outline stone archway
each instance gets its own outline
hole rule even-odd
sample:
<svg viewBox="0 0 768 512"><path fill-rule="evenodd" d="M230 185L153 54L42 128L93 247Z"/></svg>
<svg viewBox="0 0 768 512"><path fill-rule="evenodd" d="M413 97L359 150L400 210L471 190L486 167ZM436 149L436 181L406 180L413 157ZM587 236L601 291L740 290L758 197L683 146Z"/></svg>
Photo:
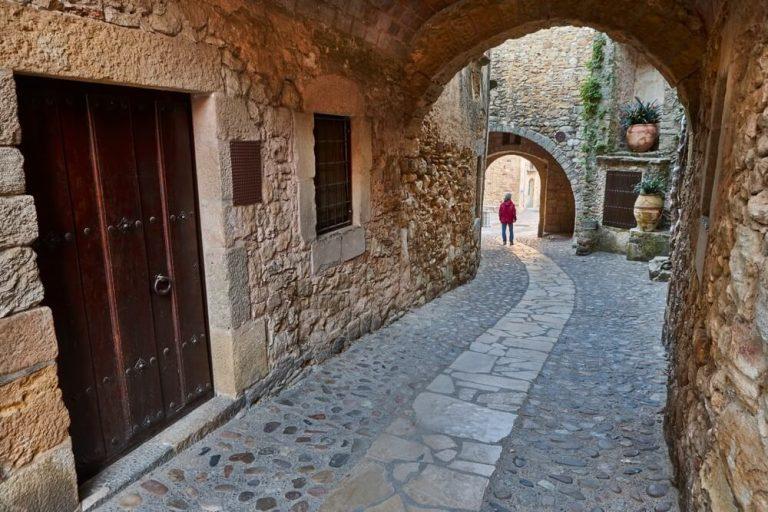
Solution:
<svg viewBox="0 0 768 512"><path fill-rule="evenodd" d="M488 155L486 161L486 168L500 158L510 155L522 156L532 162L539 173L541 180L541 194L538 235L551 234L562 234L573 236L576 214L581 203L581 199L578 194L578 170L565 156L550 139L534 131L508 124L494 124L489 127L488 144Z"/></svg>
<svg viewBox="0 0 768 512"><path fill-rule="evenodd" d="M409 85L417 105L416 113L433 102L445 83L468 61L506 40L516 38L542 29L565 25L588 26L604 32L616 41L625 42L641 51L662 74L672 86L678 88L683 104L692 112L696 111L701 85L701 63L707 40L707 23L712 23L713 19L704 15L688 2L668 0L643 4L640 11L636 2L629 0L602 2L598 0L527 0L492 2L485 0L470 0L466 1L444 0L433 5L407 46L410 58L407 68Z"/></svg>

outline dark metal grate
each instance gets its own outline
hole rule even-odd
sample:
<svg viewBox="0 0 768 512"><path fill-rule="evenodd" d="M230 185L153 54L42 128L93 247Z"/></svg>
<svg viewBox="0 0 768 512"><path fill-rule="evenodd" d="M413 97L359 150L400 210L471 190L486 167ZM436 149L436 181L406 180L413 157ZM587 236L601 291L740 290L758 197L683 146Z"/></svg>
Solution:
<svg viewBox="0 0 768 512"><path fill-rule="evenodd" d="M316 232L320 235L352 224L352 192L351 188L350 119L346 117L316 114L314 118L315 188L315 200L317 217Z"/></svg>
<svg viewBox="0 0 768 512"><path fill-rule="evenodd" d="M603 217L603 225L607 226L630 229L636 226L633 210L635 201L638 196L634 191L635 185L640 182L642 176L642 172L608 171L606 177L605 195Z"/></svg>
<svg viewBox="0 0 768 512"><path fill-rule="evenodd" d="M232 193L234 206L250 205L262 202L262 174L261 141L230 141L230 157L232 169Z"/></svg>

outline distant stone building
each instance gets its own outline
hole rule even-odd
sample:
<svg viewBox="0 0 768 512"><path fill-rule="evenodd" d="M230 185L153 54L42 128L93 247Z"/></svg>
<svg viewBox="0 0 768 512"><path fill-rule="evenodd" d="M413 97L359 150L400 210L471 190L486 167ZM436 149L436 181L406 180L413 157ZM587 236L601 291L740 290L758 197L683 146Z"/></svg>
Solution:
<svg viewBox="0 0 768 512"><path fill-rule="evenodd" d="M589 28L557 27L505 42L492 50L489 163L500 156L516 154L531 158L542 177L540 223L546 226L541 232L562 232L568 234L576 229L585 248L626 252L632 218L613 219L612 214L618 209L627 213L627 204L613 205L614 194L606 194L606 183L617 175L634 179L647 168L667 176L674 160L682 112L677 96L658 71L636 52ZM624 134L619 122L621 106L633 101L635 97L658 104L662 109L659 146L651 153L634 155L627 152ZM581 88L590 76L590 64L597 45L600 56L600 69L595 75L600 95L594 127L587 126ZM499 174L489 173L486 179L486 189L496 190ZM525 140L539 158L522 148ZM620 195L625 199L631 199L631 192ZM593 140L585 133L594 129ZM591 157L586 150L591 147L595 154ZM561 217L573 216L571 223ZM616 181L626 186L627 179Z"/></svg>

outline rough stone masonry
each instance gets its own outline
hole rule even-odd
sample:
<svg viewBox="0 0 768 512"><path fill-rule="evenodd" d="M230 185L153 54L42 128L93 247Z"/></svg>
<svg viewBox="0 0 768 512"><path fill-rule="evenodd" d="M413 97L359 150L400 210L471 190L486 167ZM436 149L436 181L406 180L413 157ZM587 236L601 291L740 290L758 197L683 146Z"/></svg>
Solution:
<svg viewBox="0 0 768 512"><path fill-rule="evenodd" d="M760 511L768 509L768 462L765 241L768 75L768 5L747 0L562 0L353 2L276 0L100 1L3 0L0 4L0 162L2 166L0 220L0 308L3 349L23 343L35 357L3 362L0 427L5 436L2 450L0 496L9 504L39 510L70 510L78 506L70 450L53 364L54 339L33 334L50 331L50 314L38 307L43 297L32 247L38 225L24 193L13 74L32 74L192 93L199 195L215 388L222 394L259 396L367 330L375 329L407 308L471 277L478 256L467 211L473 209L477 148L450 143L419 144L429 111L456 74L494 45L554 25L588 25L632 45L676 87L689 119L691 140L674 207L673 278L666 329L672 364L667 432L675 455L684 508L697 511ZM370 183L370 209L358 204L358 229L334 242L338 255L313 266L327 246L301 229L304 151L308 143L306 117L313 112L348 115L366 136L356 150L358 186ZM228 165L229 140L258 139L264 144L265 201L261 206L232 207ZM419 215L434 200L460 218L442 238L444 245L429 254L413 246ZM452 198L449 183L456 183L462 193Z"/></svg>

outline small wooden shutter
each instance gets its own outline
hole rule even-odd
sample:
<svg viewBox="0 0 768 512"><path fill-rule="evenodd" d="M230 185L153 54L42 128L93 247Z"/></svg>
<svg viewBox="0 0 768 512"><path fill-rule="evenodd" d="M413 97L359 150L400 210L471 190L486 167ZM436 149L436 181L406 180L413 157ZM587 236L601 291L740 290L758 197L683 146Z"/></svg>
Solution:
<svg viewBox="0 0 768 512"><path fill-rule="evenodd" d="M262 203L262 173L261 150L261 141L230 141L230 156L232 171L232 193L234 206L242 206Z"/></svg>
<svg viewBox="0 0 768 512"><path fill-rule="evenodd" d="M642 172L608 171L606 175L605 197L604 201L603 220L603 225L608 226L628 229L636 226L633 210L635 201L638 195L634 191L635 185L640 182L642 176Z"/></svg>

